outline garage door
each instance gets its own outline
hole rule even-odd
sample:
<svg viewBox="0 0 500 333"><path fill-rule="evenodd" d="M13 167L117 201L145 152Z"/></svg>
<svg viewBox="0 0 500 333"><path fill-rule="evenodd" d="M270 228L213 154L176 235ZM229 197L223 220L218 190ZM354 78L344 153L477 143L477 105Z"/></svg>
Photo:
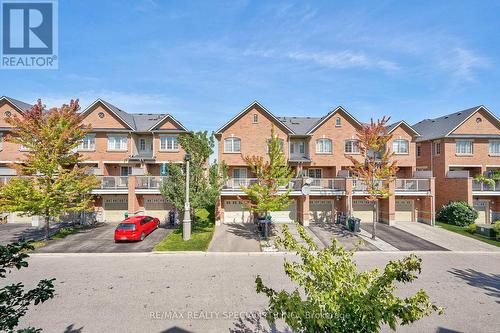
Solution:
<svg viewBox="0 0 500 333"><path fill-rule="evenodd" d="M291 223L296 221L297 219L297 211L296 202L294 200L286 210L271 212L270 211L271 218L274 223Z"/></svg>
<svg viewBox="0 0 500 333"><path fill-rule="evenodd" d="M320 223L329 223L333 222L334 211L333 200L310 200L309 206L310 208L310 221Z"/></svg>
<svg viewBox="0 0 500 333"><path fill-rule="evenodd" d="M476 219L476 223L484 224L489 223L489 202L484 200L475 200L473 203L473 207L478 213L478 218Z"/></svg>
<svg viewBox="0 0 500 333"><path fill-rule="evenodd" d="M239 200L224 200L224 223L249 223L250 221L251 213L244 208Z"/></svg>
<svg viewBox="0 0 500 333"><path fill-rule="evenodd" d="M167 220L169 212L172 206L167 202L165 198L159 197L157 198L144 198L144 206L145 214L159 219L163 222Z"/></svg>
<svg viewBox="0 0 500 333"><path fill-rule="evenodd" d="M413 200L399 199L397 199L396 202L395 220L398 221L414 221L414 209Z"/></svg>
<svg viewBox="0 0 500 333"><path fill-rule="evenodd" d="M360 199L356 199L352 201L353 203L353 216L357 218L361 219L361 222L373 222L373 203L367 200Z"/></svg>
<svg viewBox="0 0 500 333"><path fill-rule="evenodd" d="M119 222L123 220L126 212L128 212L128 200L126 196L121 197L115 196L117 197L105 198L103 200L103 204L104 220L107 222Z"/></svg>
<svg viewBox="0 0 500 333"><path fill-rule="evenodd" d="M32 216L21 216L21 213L17 212L12 212L9 221L9 223L32 223Z"/></svg>

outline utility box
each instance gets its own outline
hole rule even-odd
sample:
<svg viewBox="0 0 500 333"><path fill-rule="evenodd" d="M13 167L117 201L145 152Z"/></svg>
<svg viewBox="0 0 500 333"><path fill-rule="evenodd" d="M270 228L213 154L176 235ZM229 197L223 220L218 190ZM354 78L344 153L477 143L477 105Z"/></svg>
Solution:
<svg viewBox="0 0 500 333"><path fill-rule="evenodd" d="M476 234L480 235L484 237L491 238L491 239L495 238L495 234L493 228L491 224L477 224L476 233Z"/></svg>

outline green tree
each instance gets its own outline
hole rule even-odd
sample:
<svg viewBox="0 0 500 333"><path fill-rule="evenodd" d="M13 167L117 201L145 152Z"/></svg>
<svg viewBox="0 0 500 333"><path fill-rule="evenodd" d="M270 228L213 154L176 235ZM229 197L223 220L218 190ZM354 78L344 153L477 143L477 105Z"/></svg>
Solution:
<svg viewBox="0 0 500 333"><path fill-rule="evenodd" d="M283 144L281 139L274 133L274 126L271 129L271 137L268 141L268 149L267 158L260 156L245 156L244 159L251 172L255 175L256 181L251 183L247 186L241 186L242 191L247 195L243 198L239 198L247 209L256 214L262 217L266 217L269 212L282 210L287 208L290 204L289 194L292 189L287 187L293 177L293 173L287 162L286 157L283 151ZM278 193L281 189L282 193Z"/></svg>
<svg viewBox="0 0 500 333"><path fill-rule="evenodd" d="M15 283L5 286L0 289L0 331L5 332L13 332L14 328L18 326L20 318L24 316L31 304L37 305L46 301L54 296L54 290L53 281L56 279L45 279L40 281L34 289L25 291L22 283ZM4 246L0 245L0 278L6 278L6 274L10 272L13 268L20 269L24 267L28 267L28 262L25 260L29 257L26 251L35 249L29 242L22 241ZM17 332L39 332L42 330L30 327Z"/></svg>
<svg viewBox="0 0 500 333"><path fill-rule="evenodd" d="M49 239L50 221L64 212L74 212L91 209L93 198L89 193L97 184L96 176L88 174L88 168L79 166L83 159L76 149L81 141L90 130L90 126L81 126L82 117L77 112L79 108L77 100L58 108L53 108L47 111L39 100L37 104L20 116L6 118L7 123L13 127L11 133L6 137L6 141L18 144L26 149L20 163L14 166L18 170L19 177L13 177L4 185L0 187L0 211L19 212L24 215L31 216L35 215L43 217L45 222L45 240Z"/></svg>
<svg viewBox="0 0 500 333"><path fill-rule="evenodd" d="M390 261L382 271L376 269L369 271L359 272L352 258L354 252L338 246L335 238L332 245L320 250L302 226L297 225L300 236L308 245L303 245L292 236L287 226L283 226L284 238L277 237L277 245L289 251L295 251L301 258L300 262L285 261L284 268L286 275L299 287L291 292L283 290L277 291L265 285L259 275L256 279L256 291L268 296L269 302L266 318L273 323L278 319L283 319L295 332L349 332L364 333L379 332L382 324L386 324L395 331L397 324L404 325L414 322L436 311L440 314L444 311L431 302L426 292L421 289L414 295L403 298L397 297L395 283L412 283L421 272L421 259L412 254L400 260Z"/></svg>
<svg viewBox="0 0 500 333"><path fill-rule="evenodd" d="M368 194L367 198L373 205L373 219L372 238L376 239L376 226L378 219L376 212L376 204L379 199L385 199L392 195L389 189L389 182L393 181L398 169L396 161L392 160L393 152L386 148L388 143L392 138L392 135L388 133L387 124L390 118L383 117L375 123L372 118L370 124L364 125L357 130L357 135L359 144L361 160L351 156L347 156L354 165L350 169L362 183L364 189Z"/></svg>
<svg viewBox="0 0 500 333"><path fill-rule="evenodd" d="M205 208L210 211L214 211L216 201L222 188L225 177L225 164L219 164L215 160L211 165L208 158L213 154L215 145L213 135L209 135L207 131L200 131L179 136L179 144L186 152L190 154L190 182L189 187L191 214L193 222L195 218L195 210L199 208ZM181 164L173 163L169 163L167 166L168 181L162 183L160 190L163 196L170 202L171 202L177 211L183 212L185 201L185 173Z"/></svg>

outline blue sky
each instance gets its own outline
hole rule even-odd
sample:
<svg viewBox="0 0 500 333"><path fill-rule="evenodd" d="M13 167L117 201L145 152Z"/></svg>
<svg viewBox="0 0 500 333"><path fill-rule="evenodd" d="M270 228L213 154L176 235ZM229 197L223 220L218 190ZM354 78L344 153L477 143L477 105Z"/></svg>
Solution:
<svg viewBox="0 0 500 333"><path fill-rule="evenodd" d="M389 115L395 120L404 119L413 124L419 120L482 104L498 115L500 108L500 56L500 3L496 1L282 1L88 1L65 0L59 2L59 70L0 70L0 94L31 102L40 97L49 107L79 97L83 106L100 97L129 112L169 112L191 129L215 130L255 99L277 115L321 116L340 104L363 122L373 116Z"/></svg>

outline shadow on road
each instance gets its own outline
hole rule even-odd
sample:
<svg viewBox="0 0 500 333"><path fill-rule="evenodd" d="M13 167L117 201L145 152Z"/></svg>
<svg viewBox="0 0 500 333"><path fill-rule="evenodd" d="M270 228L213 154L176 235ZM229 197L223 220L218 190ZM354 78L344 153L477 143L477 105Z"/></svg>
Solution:
<svg viewBox="0 0 500 333"><path fill-rule="evenodd" d="M83 331L83 326L79 328L74 328L74 324L72 324L67 327L66 328L63 333L82 333Z"/></svg>
<svg viewBox="0 0 500 333"><path fill-rule="evenodd" d="M258 236L256 228L257 227L253 224L249 224L251 223L243 224L234 223L230 224L227 224L228 228L227 227L227 232L231 233L239 237L242 237L248 239L254 239L258 240Z"/></svg>
<svg viewBox="0 0 500 333"><path fill-rule="evenodd" d="M454 269L448 272L459 278L465 280L469 285L486 290L486 295L497 298L497 303L500 303L500 274L487 274L471 269L462 270L458 269Z"/></svg>

